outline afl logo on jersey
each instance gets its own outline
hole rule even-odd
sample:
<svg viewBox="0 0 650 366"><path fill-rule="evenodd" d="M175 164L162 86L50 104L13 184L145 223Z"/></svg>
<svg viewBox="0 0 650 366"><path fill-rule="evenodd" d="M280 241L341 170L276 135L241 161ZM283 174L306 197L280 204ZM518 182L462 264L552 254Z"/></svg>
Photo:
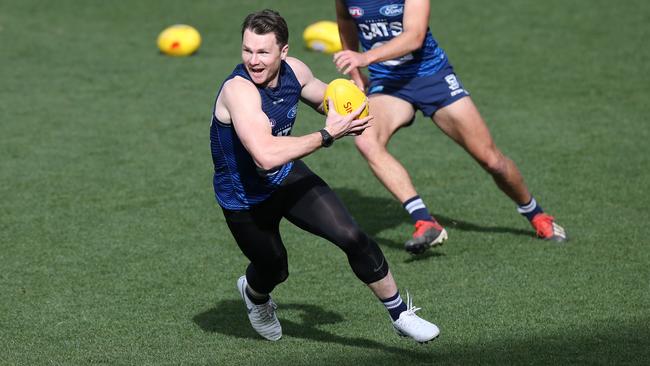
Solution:
<svg viewBox="0 0 650 366"><path fill-rule="evenodd" d="M271 118L269 118L269 120L271 127L275 127L276 123L275 119Z"/></svg>
<svg viewBox="0 0 650 366"><path fill-rule="evenodd" d="M364 15L364 11L362 8L354 6L348 8L349 14L354 18L358 18Z"/></svg>
<svg viewBox="0 0 650 366"><path fill-rule="evenodd" d="M403 14L404 6L403 4L393 4L389 5L386 5L380 8L379 13L387 17L392 17L397 16Z"/></svg>
<svg viewBox="0 0 650 366"><path fill-rule="evenodd" d="M298 104L296 104L289 110L287 114L287 118L292 119L293 119L296 117L297 113Z"/></svg>

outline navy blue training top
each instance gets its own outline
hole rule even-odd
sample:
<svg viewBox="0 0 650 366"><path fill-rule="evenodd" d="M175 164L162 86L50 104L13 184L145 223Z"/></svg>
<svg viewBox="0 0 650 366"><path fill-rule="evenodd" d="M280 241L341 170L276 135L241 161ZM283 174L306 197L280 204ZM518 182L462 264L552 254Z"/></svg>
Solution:
<svg viewBox="0 0 650 366"><path fill-rule="evenodd" d="M363 50L367 51L380 46L402 33L403 29L404 0L345 0L344 4L357 26L358 37ZM446 54L433 37L428 28L425 38L420 48L408 54L395 59L369 65L370 79L409 79L415 77L431 76L445 66L448 62Z"/></svg>
<svg viewBox="0 0 650 366"><path fill-rule="evenodd" d="M293 166L293 162L289 162L283 165L268 171L261 170L255 163L252 157L242 144L232 124L226 124L216 119L214 107L210 130L211 150L214 168L213 185L217 202L224 208L231 210L246 210L268 198L278 187L286 177ZM298 104L302 88L293 71L286 62L282 61L279 73L279 78L277 86L273 88L257 87L262 100L262 110L268 117L274 136L289 136L296 118ZM224 81L219 90L218 96L225 82L237 76L252 81L243 64L239 64L234 70ZM237 121L237 123L246 123L246 121ZM248 103L244 100L240 103Z"/></svg>

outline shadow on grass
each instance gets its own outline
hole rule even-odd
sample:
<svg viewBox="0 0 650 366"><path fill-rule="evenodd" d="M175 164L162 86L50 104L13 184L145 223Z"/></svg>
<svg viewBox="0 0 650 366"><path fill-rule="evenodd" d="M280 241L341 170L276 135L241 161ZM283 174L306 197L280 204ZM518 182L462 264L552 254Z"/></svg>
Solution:
<svg viewBox="0 0 650 366"><path fill-rule="evenodd" d="M646 319L636 323L616 323L589 325L567 329L546 329L544 333L517 337L502 333L503 338L468 344L456 342L462 337L450 330L442 334L453 338L451 344L444 339L421 347L411 342L405 342L402 348L358 337L339 336L317 328L321 326L345 321L340 314L325 310L318 306L294 303L282 305L282 310L292 310L300 313L300 322L280 318L285 336L299 338L322 343L331 343L361 348L360 352L346 352L339 354L327 354L327 359L334 362L338 356L341 364L372 365L417 364L454 365L516 365L520 364L533 365L647 365L650 360L650 321ZM265 341L251 328L240 300L223 300L214 307L194 316L193 320L202 330L238 338ZM305 356L316 359L323 356L300 354L296 355L277 355L285 361L298 356L302 362Z"/></svg>
<svg viewBox="0 0 650 366"><path fill-rule="evenodd" d="M343 317L338 313L326 310L318 306L306 304L289 303L280 305L283 311L291 310L300 312L300 322L285 319L279 314L284 336L299 338L326 343L337 343L343 345L369 349L401 355L414 360L424 361L430 356L428 353L408 351L408 356L405 356L405 349L388 345L365 338L340 336L318 329L318 326L337 323L344 321ZM223 300L214 307L203 312L193 317L193 321L204 331L219 333L227 336L265 341L252 328L246 315L242 302L238 300Z"/></svg>
<svg viewBox="0 0 650 366"><path fill-rule="evenodd" d="M650 318L636 322L602 322L563 329L538 329L541 333L525 336L520 338L504 333L503 338L480 344L457 345L444 349L439 349L434 358L436 364L445 365L449 364L468 365L478 364L485 365L644 365L650 364Z"/></svg>
<svg viewBox="0 0 650 366"><path fill-rule="evenodd" d="M484 226L469 222L449 217L439 214L435 214L436 219L445 227L448 229L473 232L494 233L510 234L524 236L531 238L535 237L535 233L532 229L528 230L497 226Z"/></svg>
<svg viewBox="0 0 650 366"><path fill-rule="evenodd" d="M378 241L378 243L391 247L401 249L403 248L403 243L393 241L378 237L378 235L381 231L399 226L405 223L410 224L410 218L396 201L389 198L368 196L357 190L346 188L335 188L334 190L344 203L361 228ZM436 213L433 213L437 220L448 230L456 230L472 232L508 234L523 236L531 238L535 236L533 231L501 226L485 226Z"/></svg>

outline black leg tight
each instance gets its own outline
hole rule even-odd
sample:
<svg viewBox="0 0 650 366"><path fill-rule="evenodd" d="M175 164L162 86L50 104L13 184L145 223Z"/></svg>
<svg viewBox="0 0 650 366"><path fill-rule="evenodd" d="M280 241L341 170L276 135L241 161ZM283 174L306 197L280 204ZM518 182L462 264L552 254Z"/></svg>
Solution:
<svg viewBox="0 0 650 366"><path fill-rule="evenodd" d="M300 161L295 161L292 171L279 189L269 199L247 211L235 211L223 210L229 227L241 250L251 262L246 273L249 284L256 292L269 293L288 277L287 254L279 232L279 223L283 216L302 229L326 239L338 246L346 253L350 266L357 277L366 284L378 281L388 274L388 265L378 245L359 228L334 192L322 179L309 170L305 164Z"/></svg>

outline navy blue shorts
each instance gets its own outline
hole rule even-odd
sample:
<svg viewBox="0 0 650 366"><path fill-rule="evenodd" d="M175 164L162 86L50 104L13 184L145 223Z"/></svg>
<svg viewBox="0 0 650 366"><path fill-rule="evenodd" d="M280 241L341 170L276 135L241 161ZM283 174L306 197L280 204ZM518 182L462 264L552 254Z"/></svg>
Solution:
<svg viewBox="0 0 650 366"><path fill-rule="evenodd" d="M421 110L426 117L431 117L437 110L450 104L466 96L470 95L454 72L452 65L448 64L432 76L400 80L382 79L372 80L368 88L368 95L377 94L384 94L394 96L404 100L412 104L416 109Z"/></svg>

